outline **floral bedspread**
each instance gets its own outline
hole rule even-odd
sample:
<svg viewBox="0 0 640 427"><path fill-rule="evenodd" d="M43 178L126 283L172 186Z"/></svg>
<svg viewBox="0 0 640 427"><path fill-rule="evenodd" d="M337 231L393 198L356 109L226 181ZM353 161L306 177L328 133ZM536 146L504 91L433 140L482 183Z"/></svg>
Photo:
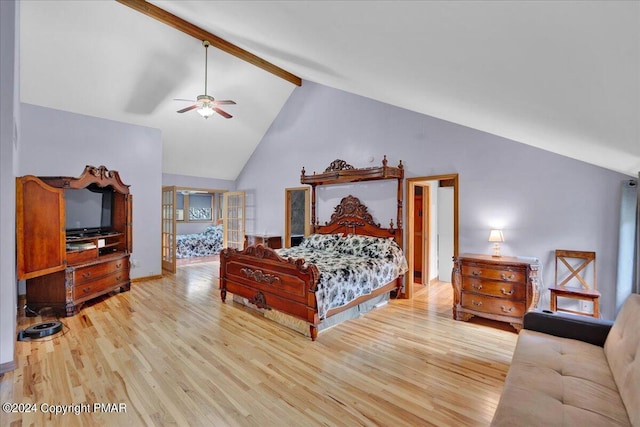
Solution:
<svg viewBox="0 0 640 427"><path fill-rule="evenodd" d="M312 235L304 239L300 246L277 250L280 256L287 258L304 258L306 262L315 264L319 270L320 276L316 294L319 316L323 320L330 309L340 307L363 295L368 295L374 290L390 282L407 271L407 262L402 251L393 240L366 236L350 235L346 238L339 235Z"/></svg>
<svg viewBox="0 0 640 427"><path fill-rule="evenodd" d="M223 239L222 232L222 226L218 225L209 227L200 233L181 235L176 235L176 258L184 258L204 256L214 255L221 252Z"/></svg>

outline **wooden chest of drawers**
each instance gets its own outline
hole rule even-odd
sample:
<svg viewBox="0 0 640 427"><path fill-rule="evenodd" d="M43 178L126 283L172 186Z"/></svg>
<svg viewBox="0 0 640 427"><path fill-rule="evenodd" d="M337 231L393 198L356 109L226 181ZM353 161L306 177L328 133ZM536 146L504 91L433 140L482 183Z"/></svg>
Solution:
<svg viewBox="0 0 640 427"><path fill-rule="evenodd" d="M29 307L34 313L44 308L50 308L57 316L72 316L78 313L84 303L91 299L115 290L128 291L130 287L129 264L129 254L117 253L96 258L90 261L68 266L65 270L47 275L40 276L27 281L27 302Z"/></svg>
<svg viewBox="0 0 640 427"><path fill-rule="evenodd" d="M452 276L453 294L453 319L464 321L476 316L510 323L517 331L521 330L525 312L536 307L539 299L539 288L537 276L538 263L515 257L495 257L488 255L464 254L454 258L454 267Z"/></svg>
<svg viewBox="0 0 640 427"><path fill-rule="evenodd" d="M130 286L129 273L129 255L103 262L67 268L66 273L66 283L67 295L71 294L66 303L72 303L75 312L78 305L92 298L119 288L127 288Z"/></svg>

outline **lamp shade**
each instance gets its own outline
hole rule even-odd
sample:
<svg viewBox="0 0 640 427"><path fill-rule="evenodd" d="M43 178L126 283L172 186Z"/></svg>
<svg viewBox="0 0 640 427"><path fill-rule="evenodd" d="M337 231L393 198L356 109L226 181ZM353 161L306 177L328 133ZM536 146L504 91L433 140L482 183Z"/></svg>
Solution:
<svg viewBox="0 0 640 427"><path fill-rule="evenodd" d="M494 230L491 230L490 235L488 241L491 242L504 242L504 238L501 230L496 229L492 229Z"/></svg>

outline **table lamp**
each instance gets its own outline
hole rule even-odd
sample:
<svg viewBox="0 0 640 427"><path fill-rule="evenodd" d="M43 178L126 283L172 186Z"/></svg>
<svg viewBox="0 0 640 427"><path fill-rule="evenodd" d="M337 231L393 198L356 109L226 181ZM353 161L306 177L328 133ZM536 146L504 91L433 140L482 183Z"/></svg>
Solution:
<svg viewBox="0 0 640 427"><path fill-rule="evenodd" d="M500 257L500 242L504 242L504 238L501 230L496 229L492 229L494 230L491 230L490 235L488 241L490 242L494 242L494 251L493 256L496 257Z"/></svg>

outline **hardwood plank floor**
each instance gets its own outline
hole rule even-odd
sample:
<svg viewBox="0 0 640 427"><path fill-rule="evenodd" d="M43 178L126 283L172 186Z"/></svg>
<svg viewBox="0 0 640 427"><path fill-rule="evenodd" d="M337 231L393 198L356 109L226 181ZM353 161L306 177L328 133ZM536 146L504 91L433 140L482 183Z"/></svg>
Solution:
<svg viewBox="0 0 640 427"><path fill-rule="evenodd" d="M0 426L52 425L69 426L201 425L206 426L415 426L488 425L495 410L517 338L513 330L498 323L458 322L451 319L451 284L441 283L427 287L417 286L413 300L394 300L356 320L348 321L321 333L315 342L233 303L221 304L217 287L218 262L183 265L176 274L132 285L131 291L98 300L73 317L60 319L65 325L64 334L16 344L18 368L0 377L0 401L35 405L36 412L0 413ZM54 318L45 316L29 317L19 316L19 329ZM68 410L66 414L53 414L51 409ZM95 408L96 403L116 406Z"/></svg>

